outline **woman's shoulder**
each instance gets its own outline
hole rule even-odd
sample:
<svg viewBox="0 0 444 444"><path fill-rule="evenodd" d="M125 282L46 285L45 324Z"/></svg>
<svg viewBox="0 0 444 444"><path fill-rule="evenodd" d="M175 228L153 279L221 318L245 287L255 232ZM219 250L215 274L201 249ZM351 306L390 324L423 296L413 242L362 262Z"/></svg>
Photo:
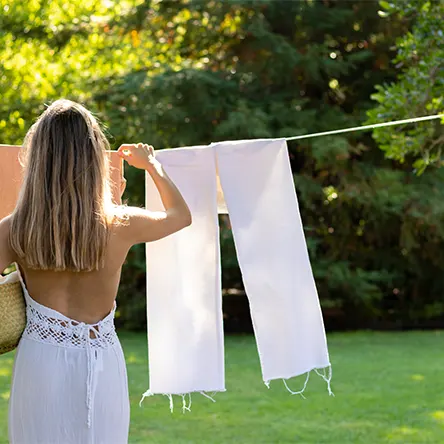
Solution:
<svg viewBox="0 0 444 444"><path fill-rule="evenodd" d="M155 212L134 206L124 206L116 208L115 215L114 232L124 241L132 245L151 241L159 237L156 232L165 224L161 222L165 220L165 218L161 212Z"/></svg>
<svg viewBox="0 0 444 444"><path fill-rule="evenodd" d="M0 239L8 239L11 225L12 215L10 214L8 215L2 219L0 219Z"/></svg>
<svg viewBox="0 0 444 444"><path fill-rule="evenodd" d="M137 207L124 205L117 205L113 208L112 215L112 221L113 231L117 234L119 233L124 235L133 229L133 225L134 219L143 209Z"/></svg>
<svg viewBox="0 0 444 444"><path fill-rule="evenodd" d="M12 215L13 214L10 214L4 217L5 218L0 219L0 226L4 226L6 224L10 224L11 219Z"/></svg>
<svg viewBox="0 0 444 444"><path fill-rule="evenodd" d="M113 224L119 227L127 227L130 223L133 218L142 211L145 211L142 209L134 206L122 205L117 205L113 207L112 214Z"/></svg>
<svg viewBox="0 0 444 444"><path fill-rule="evenodd" d="M153 213L141 207L134 206L122 205L116 205L113 210L113 215L115 222L119 225L127 225L133 220Z"/></svg>
<svg viewBox="0 0 444 444"><path fill-rule="evenodd" d="M13 262L16 260L15 255L10 245L9 239L11 223L11 215L9 215L4 218L0 220L0 273Z"/></svg>

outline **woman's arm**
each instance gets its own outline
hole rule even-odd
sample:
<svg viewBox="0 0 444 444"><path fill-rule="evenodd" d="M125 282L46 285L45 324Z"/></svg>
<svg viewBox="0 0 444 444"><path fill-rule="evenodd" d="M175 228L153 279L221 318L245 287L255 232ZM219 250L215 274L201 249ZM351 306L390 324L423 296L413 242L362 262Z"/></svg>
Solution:
<svg viewBox="0 0 444 444"><path fill-rule="evenodd" d="M14 261L14 255L10 247L9 241L10 219L9 215L0 221L0 274Z"/></svg>
<svg viewBox="0 0 444 444"><path fill-rule="evenodd" d="M131 165L137 168L146 170L151 176L160 195L165 211L161 211L155 212L135 207L128 208L129 216L129 224L126 229L127 239L132 244L154 241L160 239L176 232L190 225L192 221L191 214L188 206L180 192L165 171L160 163L154 158L154 150L151 146L139 144L137 145L122 145L119 149L119 154L123 158Z"/></svg>

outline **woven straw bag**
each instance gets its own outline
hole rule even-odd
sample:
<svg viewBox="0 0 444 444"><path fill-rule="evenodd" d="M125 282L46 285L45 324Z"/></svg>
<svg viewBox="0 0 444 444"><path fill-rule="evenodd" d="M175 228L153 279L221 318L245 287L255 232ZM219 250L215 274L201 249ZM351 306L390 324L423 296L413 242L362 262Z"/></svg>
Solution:
<svg viewBox="0 0 444 444"><path fill-rule="evenodd" d="M0 355L13 350L17 347L26 325L26 303L24 297L23 288L20 279L19 272L15 271L5 277L0 277Z"/></svg>

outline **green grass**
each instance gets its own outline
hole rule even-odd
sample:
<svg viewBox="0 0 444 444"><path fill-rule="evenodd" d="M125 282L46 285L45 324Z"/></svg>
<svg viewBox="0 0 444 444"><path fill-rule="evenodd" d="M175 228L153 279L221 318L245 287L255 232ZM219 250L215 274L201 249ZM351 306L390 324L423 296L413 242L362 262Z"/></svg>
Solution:
<svg viewBox="0 0 444 444"><path fill-rule="evenodd" d="M258 358L253 336L226 338L226 392L218 394L214 403L199 395L194 395L191 413L182 414L180 398L175 397L175 411L171 415L167 398L160 396L145 398L141 408L138 403L148 384L146 334L119 332L126 358L130 385L131 413L130 443L171 444L218 443L327 443L331 444L358 443L372 444L381 443L444 443L444 332L375 333L371 332L329 334L329 349L333 366L333 389L335 397L328 397L325 383L315 373L310 379L306 392L306 399L288 394L280 380L272 383L269 391L262 382ZM13 358L13 352L0 357L0 444L7 444L7 407ZM295 390L305 379L300 377L289 384Z"/></svg>

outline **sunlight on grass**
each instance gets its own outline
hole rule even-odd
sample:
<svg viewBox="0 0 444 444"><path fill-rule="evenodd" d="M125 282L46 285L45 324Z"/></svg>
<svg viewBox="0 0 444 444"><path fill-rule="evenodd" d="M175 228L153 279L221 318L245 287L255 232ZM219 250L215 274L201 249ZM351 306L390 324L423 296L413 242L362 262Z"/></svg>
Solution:
<svg viewBox="0 0 444 444"><path fill-rule="evenodd" d="M368 421L342 421L344 422L340 422L335 426L350 429L359 429L357 430L364 428L375 427L378 425L374 422Z"/></svg>
<svg viewBox="0 0 444 444"><path fill-rule="evenodd" d="M129 353L126 359L127 364L140 363L144 362L143 361L137 357L135 353Z"/></svg>
<svg viewBox="0 0 444 444"><path fill-rule="evenodd" d="M436 410L438 411L434 411L431 415L437 422L444 425L444 411L442 410Z"/></svg>
<svg viewBox="0 0 444 444"><path fill-rule="evenodd" d="M182 398L174 398L174 414L170 413L168 399L162 396L147 398L139 408L140 396L148 387L147 333L118 332L127 362L131 413L129 444L229 444L233 443L252 444L444 444L444 353L440 353L443 335L431 331L388 333L367 332L328 334L329 349L333 368L332 389L337 397L329 397L324 380L313 374L308 383L305 400L289 394L281 381L273 381L269 391L263 384L256 344L253 336L229 336L225 338L226 392L217 395L215 404L201 396L193 396L192 412L182 415ZM7 411L14 354L0 355L0 409L0 444L7 444ZM304 376L290 381L290 388L297 389L306 380Z"/></svg>
<svg viewBox="0 0 444 444"><path fill-rule="evenodd" d="M408 437L414 436L414 435L418 434L419 430L417 429L412 428L412 427L403 426L401 427L395 428L388 436L389 440L393 440L393 439L397 440L401 439L405 440Z"/></svg>
<svg viewBox="0 0 444 444"><path fill-rule="evenodd" d="M5 367L0 367L0 377L7 377L11 376L12 370L11 368Z"/></svg>
<svg viewBox="0 0 444 444"><path fill-rule="evenodd" d="M8 377L11 376L12 372L12 365L7 365L9 366L1 366L0 369L0 376L4 376Z"/></svg>

